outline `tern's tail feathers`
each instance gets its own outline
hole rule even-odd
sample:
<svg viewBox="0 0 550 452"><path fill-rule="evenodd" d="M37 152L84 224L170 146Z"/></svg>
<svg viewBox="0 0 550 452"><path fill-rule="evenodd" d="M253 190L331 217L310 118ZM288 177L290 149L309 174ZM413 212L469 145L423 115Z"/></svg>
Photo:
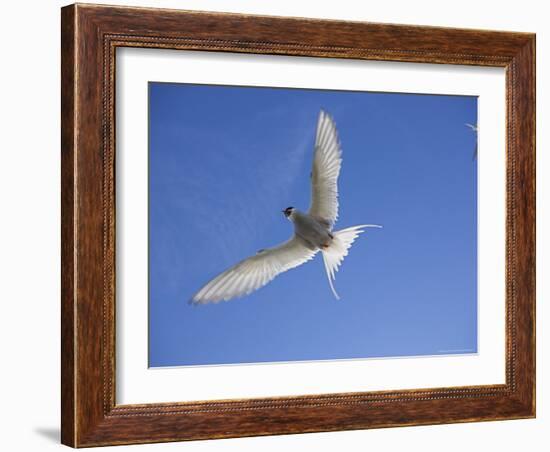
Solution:
<svg viewBox="0 0 550 452"><path fill-rule="evenodd" d="M352 244L361 232L362 234L364 228L371 227L381 228L383 226L375 225L358 225L338 231L333 231L332 233L334 237L329 247L322 250L323 259L330 287L332 292L337 299L340 299L334 287L333 282L335 279L335 275L343 261L344 257L348 255L349 250Z"/></svg>

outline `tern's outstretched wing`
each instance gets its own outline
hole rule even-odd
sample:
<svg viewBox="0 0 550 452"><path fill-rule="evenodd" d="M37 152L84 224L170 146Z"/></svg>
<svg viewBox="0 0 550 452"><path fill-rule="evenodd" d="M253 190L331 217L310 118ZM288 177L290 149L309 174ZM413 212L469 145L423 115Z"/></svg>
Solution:
<svg viewBox="0 0 550 452"><path fill-rule="evenodd" d="M294 236L293 238L282 244L275 247L263 250L233 266L210 281L192 297L191 304L204 304L212 302L226 301L236 297L247 295L265 285L281 273L298 266L312 259L318 250L310 250L301 238Z"/></svg>
<svg viewBox="0 0 550 452"><path fill-rule="evenodd" d="M341 150L336 128L335 124L330 116L325 111L321 110L318 121L317 128L313 164L311 175L312 193L309 214L325 222L328 226L332 228L338 217L338 189L337 182L341 166Z"/></svg>

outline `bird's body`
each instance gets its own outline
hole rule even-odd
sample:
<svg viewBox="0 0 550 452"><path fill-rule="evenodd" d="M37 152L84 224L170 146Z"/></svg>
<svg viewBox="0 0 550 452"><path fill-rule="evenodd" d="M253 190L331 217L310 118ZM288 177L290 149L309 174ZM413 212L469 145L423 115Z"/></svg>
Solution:
<svg viewBox="0 0 550 452"><path fill-rule="evenodd" d="M377 225L360 225L333 232L334 225L338 217L338 188L337 183L341 166L341 151L335 124L328 114L321 110L318 121L311 178L312 192L309 212L303 212L293 207L286 208L282 213L294 224L294 235L287 241L275 247L261 250L255 255L243 260L211 280L192 297L191 303L200 304L228 300L248 294L267 284L279 274L303 264L312 259L318 252L322 253L325 268L330 287L335 297L339 298L333 286L335 275L354 241L366 227L382 227Z"/></svg>
<svg viewBox="0 0 550 452"><path fill-rule="evenodd" d="M288 218L294 225L294 229L295 235L303 239L311 250L317 250L329 247L333 238L329 226L325 223L316 219L307 213L304 213L294 208Z"/></svg>

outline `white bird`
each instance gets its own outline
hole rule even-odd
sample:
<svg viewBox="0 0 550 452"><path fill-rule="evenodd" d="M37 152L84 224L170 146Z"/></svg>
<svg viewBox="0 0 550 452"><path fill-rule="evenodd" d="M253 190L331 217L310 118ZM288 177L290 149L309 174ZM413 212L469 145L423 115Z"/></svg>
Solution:
<svg viewBox="0 0 550 452"><path fill-rule="evenodd" d="M472 160L475 160L477 156L478 152L478 146L477 135L479 130L477 125L473 125L469 123L465 123L465 126L469 127L476 135L476 142L473 154L472 156Z"/></svg>
<svg viewBox="0 0 550 452"><path fill-rule="evenodd" d="M311 181L312 188L310 210L306 213L292 207L287 208L282 212L294 225L294 236L287 241L272 248L261 250L255 255L240 262L217 276L200 289L192 298L190 302L194 304L203 304L227 300L246 295L264 286L281 273L301 265L312 259L320 250L323 256L324 264L330 287L335 297L340 299L333 286L335 275L352 244L364 228L382 226L366 224L351 227L337 231L332 230L338 216L338 187L337 183L341 167L342 154L335 124L331 117L321 109L317 126Z"/></svg>

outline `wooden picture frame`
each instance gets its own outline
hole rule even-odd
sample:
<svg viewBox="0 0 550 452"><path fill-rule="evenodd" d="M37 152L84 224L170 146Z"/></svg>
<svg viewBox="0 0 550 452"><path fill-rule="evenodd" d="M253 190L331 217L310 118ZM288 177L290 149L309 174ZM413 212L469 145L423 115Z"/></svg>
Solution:
<svg viewBox="0 0 550 452"><path fill-rule="evenodd" d="M61 348L62 422L61 437L64 444L77 447L359 429L383 427L526 418L535 417L535 34L258 16L75 4L62 8L62 344ZM506 71L506 381L503 385L419 389L201 402L180 402L139 405L116 405L115 400L115 104L114 106L116 47L138 47L338 58L503 67Z"/></svg>

